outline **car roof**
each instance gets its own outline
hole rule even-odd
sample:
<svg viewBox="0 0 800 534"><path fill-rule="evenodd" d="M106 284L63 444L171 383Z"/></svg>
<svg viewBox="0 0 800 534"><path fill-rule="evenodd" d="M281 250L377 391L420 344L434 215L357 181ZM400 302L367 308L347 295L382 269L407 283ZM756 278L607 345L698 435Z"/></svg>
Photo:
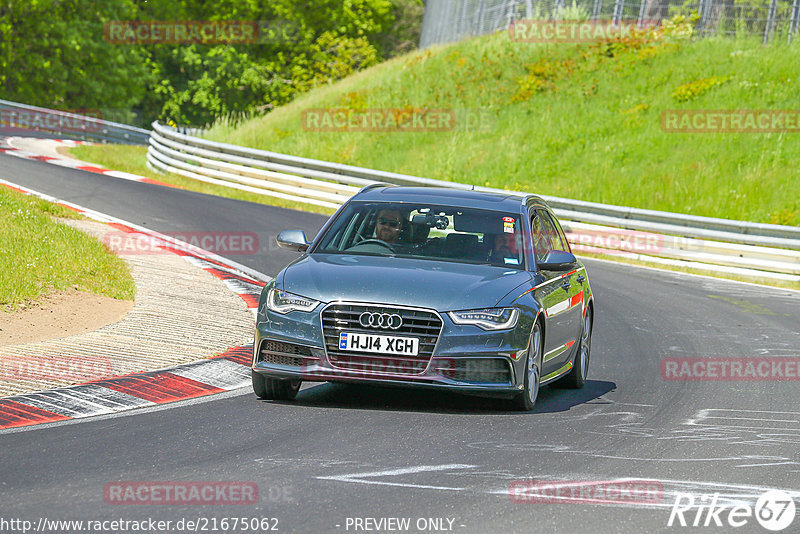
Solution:
<svg viewBox="0 0 800 534"><path fill-rule="evenodd" d="M426 203L453 206L459 206L499 211L518 212L528 199L532 197L539 203L545 204L540 198L522 193L509 193L474 190L467 190L431 187L408 187L383 184L374 184L361 190L352 200L356 201Z"/></svg>

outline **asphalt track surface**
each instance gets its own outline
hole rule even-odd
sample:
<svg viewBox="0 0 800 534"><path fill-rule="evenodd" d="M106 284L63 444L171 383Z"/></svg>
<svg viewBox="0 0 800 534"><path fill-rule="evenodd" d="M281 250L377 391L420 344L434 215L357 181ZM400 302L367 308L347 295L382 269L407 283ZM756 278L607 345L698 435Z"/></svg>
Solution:
<svg viewBox="0 0 800 534"><path fill-rule="evenodd" d="M532 414L513 413L494 400L443 393L324 384L304 386L294 403L258 401L249 389L149 410L0 434L0 518L5 519L93 520L140 519L172 520L233 517L276 518L279 532L364 532L376 525L355 519L410 518L410 531L498 532L589 532L730 531L727 509L718 514L725 527L666 527L677 492L693 494L698 502L706 494L753 506L758 496L771 487L791 491L800 508L800 381L675 381L662 379L660 363L663 358L698 357L740 358L797 357L800 352L800 293L586 260L596 300L596 319L588 384L581 391L545 387ZM259 254L228 257L271 276L295 256L270 245L281 228L303 228L311 238L326 220L321 216L117 179L0 154L0 178L162 232L258 232L261 244ZM227 506L115 505L104 501L104 487L112 481L247 481L259 485L259 502L254 505ZM517 502L508 495L515 481L540 480L603 481L623 478L657 480L664 492L659 499L610 504ZM751 516L738 532L767 532ZM800 516L785 532L800 532ZM696 508L684 515L689 525L695 519ZM440 525L426 519L444 518Z"/></svg>

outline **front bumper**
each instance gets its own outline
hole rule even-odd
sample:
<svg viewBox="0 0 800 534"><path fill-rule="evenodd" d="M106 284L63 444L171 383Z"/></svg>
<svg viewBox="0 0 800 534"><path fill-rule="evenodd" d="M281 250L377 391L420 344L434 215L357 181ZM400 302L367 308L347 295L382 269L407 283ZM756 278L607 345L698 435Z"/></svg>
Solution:
<svg viewBox="0 0 800 534"><path fill-rule="evenodd" d="M393 370L385 365L378 368L367 363L359 368L342 368L333 361L324 340L321 306L312 313L296 312L281 315L264 308L260 310L257 320L252 370L268 377L314 381L353 382L405 387L444 388L467 393L495 394L499 396L512 396L522 391L522 374L532 322L524 313L514 329L488 333L475 326L454 324L446 314L437 314L442 320L442 327L429 360L425 363L423 371L408 372L404 369Z"/></svg>

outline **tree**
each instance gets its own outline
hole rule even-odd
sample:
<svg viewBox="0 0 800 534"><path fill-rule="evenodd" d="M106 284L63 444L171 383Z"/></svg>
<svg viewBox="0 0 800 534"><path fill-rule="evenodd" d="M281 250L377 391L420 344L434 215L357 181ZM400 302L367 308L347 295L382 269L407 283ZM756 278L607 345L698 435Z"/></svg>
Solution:
<svg viewBox="0 0 800 534"><path fill-rule="evenodd" d="M58 109L110 108L136 111L145 124L155 119L171 119L179 123L205 125L220 117L265 112L318 85L334 81L412 48L416 43L422 12L420 0L220 0L212 3L200 0L149 1L141 0L0 0L0 98ZM257 21L260 37L257 44L168 44L118 43L102 34L105 23L113 21L199 21Z"/></svg>
<svg viewBox="0 0 800 534"><path fill-rule="evenodd" d="M106 0L101 3L89 0L5 0L0 11L0 30L3 34L0 43L0 79L2 83L0 90L3 98L58 109L129 108L141 99L149 79L146 54L135 48L112 49L103 40L103 23L109 20L130 16L135 12L134 5L128 0Z"/></svg>

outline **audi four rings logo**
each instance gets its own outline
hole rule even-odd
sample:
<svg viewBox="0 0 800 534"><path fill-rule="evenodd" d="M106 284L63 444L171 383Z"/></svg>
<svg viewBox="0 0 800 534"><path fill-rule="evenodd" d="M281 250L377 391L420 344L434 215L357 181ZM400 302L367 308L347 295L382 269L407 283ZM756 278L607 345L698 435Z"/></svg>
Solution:
<svg viewBox="0 0 800 534"><path fill-rule="evenodd" d="M397 314L381 313L365 312L360 315L359 320L360 325L365 328L380 328L396 330L402 326L402 317Z"/></svg>

